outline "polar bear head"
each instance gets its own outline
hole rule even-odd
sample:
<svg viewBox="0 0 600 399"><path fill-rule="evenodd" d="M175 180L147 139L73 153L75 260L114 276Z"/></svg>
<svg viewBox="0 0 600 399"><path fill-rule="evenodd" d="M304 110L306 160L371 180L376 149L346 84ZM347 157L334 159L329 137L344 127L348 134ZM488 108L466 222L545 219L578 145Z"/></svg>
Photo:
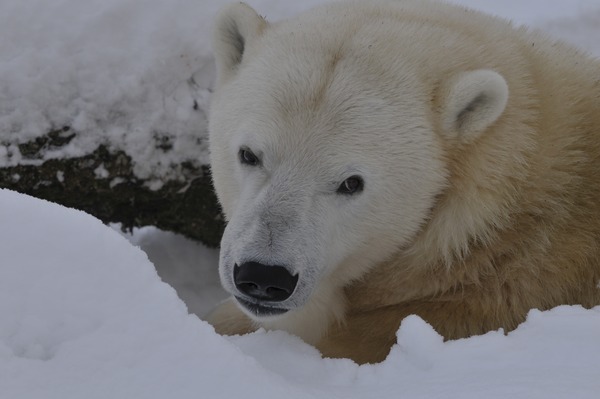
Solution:
<svg viewBox="0 0 600 399"><path fill-rule="evenodd" d="M408 247L424 225L448 184L449 173L446 158L449 148L474 142L504 112L509 92L503 76L487 68L437 74L418 46L419 28L418 24L399 25L375 5L352 13L346 6L332 5L277 24L268 23L248 6L240 2L223 10L215 23L214 47L219 78L210 113L210 148L214 185L228 222L222 241L219 271L222 283L249 316L258 321L267 323L293 319L294 315L341 312L344 303L339 289L359 278L373 266Z"/></svg>

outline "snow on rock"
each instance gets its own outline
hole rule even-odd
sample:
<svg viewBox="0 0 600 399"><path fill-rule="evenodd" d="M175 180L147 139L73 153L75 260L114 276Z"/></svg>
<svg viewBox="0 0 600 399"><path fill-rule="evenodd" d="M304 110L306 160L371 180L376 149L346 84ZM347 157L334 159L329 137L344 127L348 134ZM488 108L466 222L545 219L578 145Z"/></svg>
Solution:
<svg viewBox="0 0 600 399"><path fill-rule="evenodd" d="M209 325L188 312L171 287L162 282L144 253L116 232L87 214L9 191L0 189L0 397L13 399L126 398L367 398L417 397L472 398L596 398L600 388L600 307L591 310L565 306L546 312L532 311L524 324L508 335L498 332L446 343L427 323L415 316L405 318L398 333L398 343L382 364L359 366L347 359L322 359L316 349L285 333L260 331L244 336L225 338L217 335Z"/></svg>
<svg viewBox="0 0 600 399"><path fill-rule="evenodd" d="M180 158L205 162L206 144L201 134L206 124L205 113L194 111L194 107L206 109L213 70L207 35L208 16L216 11L215 4L193 1L93 0L79 1L7 0L0 3L0 87L0 143L5 146L2 164L9 165L27 162L14 144L28 141L53 129L69 126L80 134L65 148L55 151L48 150L44 158L79 156L94 150L99 143L124 149L134 157L136 173L143 177L162 176L173 177L175 158L159 149L161 144L171 141Z"/></svg>
<svg viewBox="0 0 600 399"><path fill-rule="evenodd" d="M34 0L2 0L0 4L0 130L0 166L13 166L19 164L36 164L46 159L79 156L90 153L100 144L124 150L132 157L135 175L149 180L153 188L159 188L161 179L180 177L178 165L185 161L198 165L208 163L206 136L209 97L215 74L210 44L210 30L213 17L227 0L175 0L166 2L155 0L70 0L56 1ZM65 148L46 150L41 159L28 159L21 154L17 145L65 126L79 133ZM266 11L279 2L272 0L260 3ZM291 8L295 10L309 7L309 2ZM277 9L291 9L274 6L276 17L283 15Z"/></svg>

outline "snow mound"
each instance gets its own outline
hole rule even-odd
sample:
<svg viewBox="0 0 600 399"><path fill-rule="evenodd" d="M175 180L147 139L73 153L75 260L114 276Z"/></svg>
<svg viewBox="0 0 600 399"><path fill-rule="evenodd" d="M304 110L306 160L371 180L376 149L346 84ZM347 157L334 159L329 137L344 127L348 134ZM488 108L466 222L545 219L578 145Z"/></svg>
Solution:
<svg viewBox="0 0 600 399"><path fill-rule="evenodd" d="M285 333L260 331L246 336L226 338L217 335L211 327L188 312L171 287L161 281L145 254L116 232L87 214L5 190L0 190L0 391L1 398L196 398L276 398L366 398L406 397L515 398L596 398L600 388L600 308L560 307L548 312L532 311L524 324L508 335L498 332L447 343L424 321L414 315L405 319L398 333L398 342L385 363L359 366L346 359L322 359L316 349Z"/></svg>

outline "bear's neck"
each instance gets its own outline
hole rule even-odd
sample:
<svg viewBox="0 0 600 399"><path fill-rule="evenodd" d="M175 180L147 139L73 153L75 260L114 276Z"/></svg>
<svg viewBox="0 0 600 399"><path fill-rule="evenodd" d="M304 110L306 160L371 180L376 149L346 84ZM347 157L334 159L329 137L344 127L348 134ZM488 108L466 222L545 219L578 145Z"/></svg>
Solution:
<svg viewBox="0 0 600 399"><path fill-rule="evenodd" d="M600 220L600 182L596 174L600 171L600 116L589 114L598 106L581 99L564 106L562 112L549 112L543 108L557 109L556 104L537 104L521 121L509 118L476 143L456 152L449 162L450 168L449 187L441 194L422 230L412 243L389 260L376 266L359 282L347 288L350 309L359 311L419 300L454 300L469 291L469 287L479 287L476 291L489 294L490 301L518 302L525 292L532 303L522 304L525 308L545 307L534 298L548 298L555 294L554 303L572 303L581 287L569 286L569 281L581 281L580 274L590 274L586 265L599 259L600 225L589 220ZM556 287L542 286L536 276L555 274ZM373 289L379 290L377 296L358 295ZM517 102L512 108L526 106ZM506 112L515 114L510 106Z"/></svg>

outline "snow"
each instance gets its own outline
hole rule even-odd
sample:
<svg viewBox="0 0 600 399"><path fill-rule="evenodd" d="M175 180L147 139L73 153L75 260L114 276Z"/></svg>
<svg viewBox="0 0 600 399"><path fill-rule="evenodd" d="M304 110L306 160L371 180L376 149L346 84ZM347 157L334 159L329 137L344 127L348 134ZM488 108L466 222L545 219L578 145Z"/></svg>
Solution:
<svg viewBox="0 0 600 399"><path fill-rule="evenodd" d="M2 0L0 4L0 145L0 166L13 166L19 164L38 164L46 159L80 156L90 153L101 144L124 151L132 157L135 174L158 190L163 180L182 178L179 166L186 161L196 165L208 163L206 136L208 103L215 72L209 44L211 20L224 1L172 0L167 2L156 0L70 0L56 1L34 0ZM65 126L79 133L66 147L45 150L39 158L28 158L19 152L18 145ZM281 3L273 0L258 4L266 8L281 9ZM309 1L294 9L308 7Z"/></svg>
<svg viewBox="0 0 600 399"><path fill-rule="evenodd" d="M246 336L226 338L216 334L208 324L190 314L171 286L163 283L144 252L134 246L118 233L87 214L9 191L0 189L0 252L3 258L0 273L0 396L4 398L217 398L248 397L335 398L396 397L401 393L404 397L519 398L597 397L600 387L600 307L588 311L577 306L562 306L546 312L532 311L524 324L508 335L498 331L467 339L447 342L419 317L411 316L404 320L398 334L398 342L385 362L377 365L358 366L349 360L322 359L316 349L285 333L260 331ZM152 235L162 236L155 254L167 263L176 259L167 259L183 249L183 259L195 252L203 253L211 261L198 267L208 275L216 260L213 255L174 236L165 236L151 229L136 234L132 239L151 247Z"/></svg>
<svg viewBox="0 0 600 399"><path fill-rule="evenodd" d="M120 233L125 235L131 243L146 252L147 256L154 265L161 279L175 288L179 296L186 304L189 311L201 317L204 316L220 302L229 296L221 287L217 270L218 266L218 250L207 248L197 243L170 232L165 232L150 226L134 230L133 234L124 234L118 224L112 227Z"/></svg>
<svg viewBox="0 0 600 399"><path fill-rule="evenodd" d="M447 343L426 323L415 315L405 319L398 333L398 343L382 364L359 366L345 359L322 359L316 350L284 332L260 332L240 337L220 337L200 318L227 295L219 288L217 269L218 253L176 235L148 227L125 237L86 214L5 190L0 192L0 399L85 398L373 398L403 397L436 398L597 398L600 391L600 307L588 310L575 306L562 306L546 312L531 311L526 322L507 335L500 331ZM225 0L2 0L0 8L0 166L40 162L47 158L83 155L103 142L125 150L133 156L137 175L154 179L155 188L163 178L178 178L177 164L185 160L206 163L206 115L214 73L208 35L212 17ZM546 31L572 43L600 56L600 0L454 0ZM80 133L65 149L48 149L40 159L25 159L16 145L67 124ZM324 0L296 2L257 0L248 2L272 21L295 13ZM98 179L107 176L102 166L96 172ZM165 152L160 147L172 145L175 151Z"/></svg>
<svg viewBox="0 0 600 399"><path fill-rule="evenodd" d="M0 398L192 398L196 397L229 398L241 396L251 398L385 398L389 397L502 398L596 398L600 388L600 307L589 310L576 306L562 306L546 312L532 311L524 324L508 335L498 331L467 339L446 342L425 322L415 315L405 319L398 333L398 340L387 360L380 364L359 366L347 359L322 359L316 349L285 333L259 331L250 335L227 338L217 335L209 325L188 312L172 287L162 281L144 252L133 245L117 232L87 214L6 190L0 190L0 252L3 256L0 271ZM172 254L183 248L183 260L195 252L204 253L209 261L198 266L207 276L214 272L215 254L150 229L136 233L132 239L152 248L152 235L163 236L157 246L168 246ZM167 251L158 251L167 263L173 261Z"/></svg>
<svg viewBox="0 0 600 399"><path fill-rule="evenodd" d="M160 148L163 143L172 143L178 158L206 163L206 143L202 131L206 125L205 112L194 112L194 102L206 110L213 69L209 48L207 29L212 15L216 12L217 4L188 0L164 2L135 0L39 1L4 0L0 4L0 73L0 130L4 136L5 153L1 162L6 165L38 161L24 159L15 144L25 142L54 129L69 126L80 134L64 149L46 151L43 159L70 156L81 156L94 150L100 143L124 149L134 157L136 173L141 177L172 178L178 171L172 166L178 161Z"/></svg>

